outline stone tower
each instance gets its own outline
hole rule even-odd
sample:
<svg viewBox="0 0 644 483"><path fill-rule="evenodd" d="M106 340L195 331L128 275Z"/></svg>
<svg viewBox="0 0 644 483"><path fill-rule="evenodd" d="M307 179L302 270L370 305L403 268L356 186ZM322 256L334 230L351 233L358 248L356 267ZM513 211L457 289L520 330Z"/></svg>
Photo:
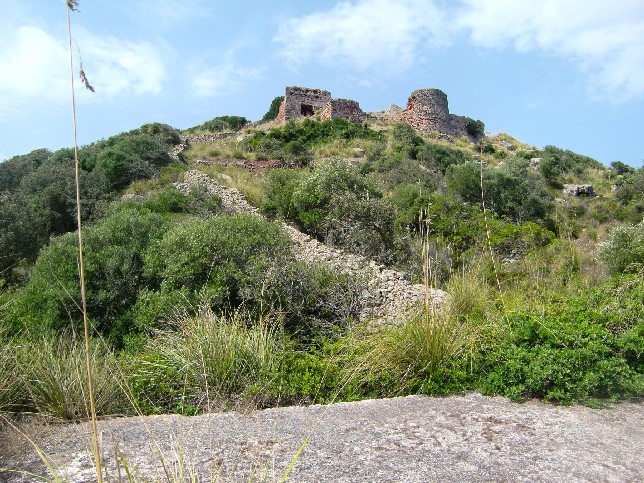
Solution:
<svg viewBox="0 0 644 483"><path fill-rule="evenodd" d="M419 89L412 92L408 100L407 105L402 114L402 121L418 131L425 132L431 132L433 131L446 134L453 134L448 104L447 95L439 89Z"/></svg>

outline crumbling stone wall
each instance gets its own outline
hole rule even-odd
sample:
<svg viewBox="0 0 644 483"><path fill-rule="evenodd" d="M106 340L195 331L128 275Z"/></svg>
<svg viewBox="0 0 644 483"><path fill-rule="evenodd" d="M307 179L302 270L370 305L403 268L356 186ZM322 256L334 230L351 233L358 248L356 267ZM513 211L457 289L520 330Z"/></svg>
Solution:
<svg viewBox="0 0 644 483"><path fill-rule="evenodd" d="M451 133L450 134L455 137L469 136L466 128L466 124L469 118L465 116L461 116L453 114L450 114Z"/></svg>
<svg viewBox="0 0 644 483"><path fill-rule="evenodd" d="M278 120L285 122L295 119L311 116L318 114L331 102L331 92L324 90L293 86L286 88L283 104L283 116L280 116L282 109L280 106L280 114L278 114Z"/></svg>
<svg viewBox="0 0 644 483"><path fill-rule="evenodd" d="M188 148L190 144L205 143L212 143L218 140L233 136L239 133L235 132L221 132L219 133L197 134L190 134L181 136L181 143L174 146L169 152L170 157L180 162L185 162L182 152Z"/></svg>
<svg viewBox="0 0 644 483"><path fill-rule="evenodd" d="M367 119L367 115L360 107L357 101L346 99L332 99L325 107L320 117L321 120L325 120L335 118L339 118L344 119L350 122L360 123L365 121Z"/></svg>
<svg viewBox="0 0 644 483"><path fill-rule="evenodd" d="M359 255L351 254L324 244L283 222L283 228L295 244L294 254L300 260L313 263L322 263L333 269L359 277L367 282L367 288L360 296L361 311L359 316L361 320L373 320L374 324L400 324L405 318L401 316L410 306L425 301L437 309L445 305L449 295L442 290L429 288L419 284L412 284L404 273L389 269ZM242 194L237 189L224 187L204 173L193 169L184 173L184 182L173 185L181 192L189 193L192 187L200 187L210 194L220 196L223 207L231 211L261 216L258 209L250 205Z"/></svg>
<svg viewBox="0 0 644 483"><path fill-rule="evenodd" d="M339 118L347 120L351 122L364 122L367 118L367 114L363 112L357 101L346 99L331 99L331 92L324 90L292 86L286 88L284 99L281 104L275 121L279 124L303 117L316 116L321 120L327 120L333 118Z"/></svg>

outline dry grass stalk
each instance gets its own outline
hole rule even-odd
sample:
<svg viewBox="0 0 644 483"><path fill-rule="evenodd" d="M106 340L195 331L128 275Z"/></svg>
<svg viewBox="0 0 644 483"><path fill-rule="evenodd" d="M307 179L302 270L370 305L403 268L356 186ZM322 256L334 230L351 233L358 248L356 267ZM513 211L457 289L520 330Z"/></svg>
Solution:
<svg viewBox="0 0 644 483"><path fill-rule="evenodd" d="M72 98L72 109L74 144L75 173L78 238L79 260L79 272L84 328L85 348L87 372L88 395L90 406L90 415L92 423L93 439L93 450L98 483L102 483L102 476L95 405L92 370L90 358L90 347L89 324L87 314L87 308L85 286L81 208L80 195L79 167L75 97L71 23L71 17L70 12L74 12L78 11L78 0L66 0L67 12L68 39L70 66L70 83Z"/></svg>

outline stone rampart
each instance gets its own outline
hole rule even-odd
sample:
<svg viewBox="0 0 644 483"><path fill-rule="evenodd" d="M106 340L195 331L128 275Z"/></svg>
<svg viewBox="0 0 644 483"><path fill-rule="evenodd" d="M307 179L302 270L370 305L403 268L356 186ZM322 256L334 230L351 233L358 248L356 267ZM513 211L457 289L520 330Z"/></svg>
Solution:
<svg viewBox="0 0 644 483"><path fill-rule="evenodd" d="M284 222L283 227L295 245L294 253L297 258L306 262L323 264L341 272L351 274L367 280L367 289L362 293L360 302L362 307L360 320L374 319L382 323L396 324L401 322L403 312L412 304L426 300L434 307L440 308L446 301L447 293L441 290L427 288L423 285L411 284L404 273L389 269L361 256L348 253L320 242ZM175 187L181 192L189 193L192 186L198 186L210 194L220 197L225 208L231 211L261 216L256 208L250 205L242 194L234 188L225 188L207 175L199 171L192 170L185 173L183 183L175 183Z"/></svg>
<svg viewBox="0 0 644 483"><path fill-rule="evenodd" d="M191 134L181 136L181 143L173 147L168 153L170 157L180 162L185 162L185 160L182 153L188 148L190 144L211 143L238 134L237 132L223 132L219 133Z"/></svg>
<svg viewBox="0 0 644 483"><path fill-rule="evenodd" d="M326 105L320 117L321 121L334 118L338 118L346 120L350 122L359 123L363 122L367 120L367 115L360 107L357 101L346 99L333 99Z"/></svg>

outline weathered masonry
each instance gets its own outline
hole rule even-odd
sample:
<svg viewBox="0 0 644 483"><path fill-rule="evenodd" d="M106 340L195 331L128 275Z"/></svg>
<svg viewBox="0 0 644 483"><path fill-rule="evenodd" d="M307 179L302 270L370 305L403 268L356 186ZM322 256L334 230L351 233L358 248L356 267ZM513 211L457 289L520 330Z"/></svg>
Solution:
<svg viewBox="0 0 644 483"><path fill-rule="evenodd" d="M436 132L456 137L467 136L466 123L468 118L461 116L450 114L448 104L447 95L442 91L438 89L420 89L412 92L408 100L406 108L401 112L401 120L418 131L425 132Z"/></svg>
<svg viewBox="0 0 644 483"><path fill-rule="evenodd" d="M346 99L333 99L329 91L303 87L291 86L286 88L284 98L276 118L277 123L284 123L296 119L311 117L321 120L336 118L344 119L351 122L360 123L366 121L368 117L387 120L407 124L417 131L428 133L433 132L454 137L468 136L471 140L476 141L468 133L466 127L469 117L450 114L449 109L447 95L439 89L419 89L412 92L408 99L405 109L392 104L389 110L367 115L360 107L357 101Z"/></svg>
<svg viewBox="0 0 644 483"><path fill-rule="evenodd" d="M346 99L332 99L330 91L294 86L286 87L284 99L280 107L276 122L283 123L295 119L315 116L322 120L334 118L341 118L353 122L362 122L366 120L367 116L360 108L358 102Z"/></svg>

